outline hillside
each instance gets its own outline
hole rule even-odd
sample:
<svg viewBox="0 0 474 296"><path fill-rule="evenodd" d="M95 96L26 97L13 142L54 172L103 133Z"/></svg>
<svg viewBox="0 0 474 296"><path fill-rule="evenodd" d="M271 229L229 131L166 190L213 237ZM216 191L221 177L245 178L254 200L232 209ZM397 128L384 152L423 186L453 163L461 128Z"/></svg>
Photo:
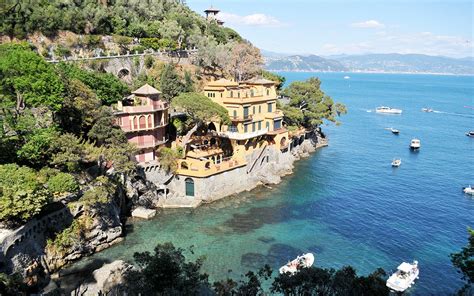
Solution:
<svg viewBox="0 0 474 296"><path fill-rule="evenodd" d="M266 56L265 61L265 66L267 70L278 71L345 71L347 70L344 65L337 61L323 58L319 56L314 55L304 56L300 55L296 55L280 57L274 55L271 57Z"/></svg>
<svg viewBox="0 0 474 296"><path fill-rule="evenodd" d="M395 73L399 72L410 73L435 73L458 74L474 74L474 62L472 58L457 59L453 58L438 56L433 56L418 54L376 54L354 55L342 55L323 57L313 55L305 56L300 55L284 56L279 56L274 54L270 56L266 56L266 62L265 66L267 70L278 71L327 71L380 72Z"/></svg>

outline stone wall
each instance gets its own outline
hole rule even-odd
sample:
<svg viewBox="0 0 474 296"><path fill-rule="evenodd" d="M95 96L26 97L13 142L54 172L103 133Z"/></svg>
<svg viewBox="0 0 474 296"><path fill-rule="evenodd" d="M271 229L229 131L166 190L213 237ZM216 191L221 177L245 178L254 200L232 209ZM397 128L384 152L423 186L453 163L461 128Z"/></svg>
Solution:
<svg viewBox="0 0 474 296"><path fill-rule="evenodd" d="M319 140L315 137L308 136L295 138L285 150L280 150L273 146L267 146L263 148L255 149L251 154L247 156L247 165L227 171L205 178L190 177L182 175L178 175L167 185L171 195L167 196L168 204L173 204L177 206L195 206L201 202L211 202L239 192L248 191L262 184L276 184L281 181L281 177L292 173L294 161L306 156L320 146ZM194 183L194 197L186 196L186 179L190 178Z"/></svg>

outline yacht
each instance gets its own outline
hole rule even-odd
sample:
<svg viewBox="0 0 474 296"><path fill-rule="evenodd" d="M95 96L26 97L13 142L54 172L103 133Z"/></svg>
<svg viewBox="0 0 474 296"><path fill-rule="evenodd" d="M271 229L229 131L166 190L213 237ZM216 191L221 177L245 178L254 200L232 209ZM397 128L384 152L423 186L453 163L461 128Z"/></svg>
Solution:
<svg viewBox="0 0 474 296"><path fill-rule="evenodd" d="M401 159L399 158L397 159L393 159L392 164L391 162L392 167L399 167L401 164Z"/></svg>
<svg viewBox="0 0 474 296"><path fill-rule="evenodd" d="M428 112L429 113L435 111L433 109L429 108L422 108L421 110L424 112Z"/></svg>
<svg viewBox="0 0 474 296"><path fill-rule="evenodd" d="M307 268L312 266L314 262L314 255L311 253L306 253L289 262L285 265L280 268L279 270L280 274L290 273L291 274L297 273L299 269L303 268Z"/></svg>
<svg viewBox="0 0 474 296"><path fill-rule="evenodd" d="M392 114L401 114L402 112L402 110L400 109L391 108L386 106L379 106L381 107L377 107L376 110L377 113Z"/></svg>
<svg viewBox="0 0 474 296"><path fill-rule="evenodd" d="M400 132L398 129L390 128L390 131L394 134L399 134Z"/></svg>
<svg viewBox="0 0 474 296"><path fill-rule="evenodd" d="M399 265L396 272L392 274L386 282L386 286L392 290L398 292L403 292L414 284L415 279L418 279L419 277L418 261L414 261L412 264L404 262Z"/></svg>
<svg viewBox="0 0 474 296"><path fill-rule="evenodd" d="M419 139L413 138L415 139L412 139L410 143L410 147L411 149L416 150L420 148L421 147L421 143Z"/></svg>
<svg viewBox="0 0 474 296"><path fill-rule="evenodd" d="M350 76L344 76L344 79L350 79Z"/></svg>
<svg viewBox="0 0 474 296"><path fill-rule="evenodd" d="M463 190L463 191L465 194L474 195L474 189L470 184L468 187L464 187Z"/></svg>
<svg viewBox="0 0 474 296"><path fill-rule="evenodd" d="M466 133L466 136L470 137L474 137L474 130L472 131L470 131Z"/></svg>

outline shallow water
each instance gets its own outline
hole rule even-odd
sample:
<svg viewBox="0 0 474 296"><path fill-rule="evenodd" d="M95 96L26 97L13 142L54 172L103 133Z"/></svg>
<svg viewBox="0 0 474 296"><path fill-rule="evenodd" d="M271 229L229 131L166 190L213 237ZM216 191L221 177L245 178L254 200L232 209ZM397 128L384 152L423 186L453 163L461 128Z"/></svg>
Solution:
<svg viewBox="0 0 474 296"><path fill-rule="evenodd" d="M238 276L248 270L260 267L267 263L277 268L300 253L310 251L316 254L316 266L337 268L352 264L360 273L367 274L379 266L390 272L402 261L418 260L420 264L420 279L410 291L412 295L445 295L453 292L462 285L459 276L451 265L449 254L458 250L467 243L467 225L474 226L474 198L463 195L462 187L474 182L473 139L465 136L465 132L474 129L474 110L463 106L474 106L474 77L454 76L335 73L282 73L290 81L316 76L321 77L323 90L337 101L345 102L350 113L340 119L344 123L338 127L331 125L322 127L330 139L330 146L297 163L293 174L271 189L261 188L192 210L169 210L161 213L153 220L133 223L124 242L78 263L76 267L84 266L95 261L132 260L133 252L151 250L157 243L170 241L183 248L194 245L194 254L185 251L189 259L203 255L207 257L203 268L214 280L229 276ZM381 115L370 111L381 105L404 109L402 115ZM408 148L411 137L419 137L422 146L419 152L413 153ZM402 157L402 166L394 169L390 164L394 157ZM400 136L391 134L386 127L394 127L400 130ZM432 113L421 112L422 107L430 107L437 111ZM349 74L351 79L342 79Z"/></svg>

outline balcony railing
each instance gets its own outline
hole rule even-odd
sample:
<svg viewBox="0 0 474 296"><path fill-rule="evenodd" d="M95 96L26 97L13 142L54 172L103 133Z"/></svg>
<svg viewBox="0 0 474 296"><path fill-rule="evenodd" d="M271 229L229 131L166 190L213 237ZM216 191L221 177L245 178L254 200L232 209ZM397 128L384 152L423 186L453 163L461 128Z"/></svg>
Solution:
<svg viewBox="0 0 474 296"><path fill-rule="evenodd" d="M130 132L143 131L152 130L160 128L164 128L167 124L168 126L168 122L160 122L159 124L151 127L142 127L132 128L130 125L126 126L120 126L123 131L126 132Z"/></svg>
<svg viewBox="0 0 474 296"><path fill-rule="evenodd" d="M232 116L230 117L232 121L247 121L252 120L252 115L245 115L243 116Z"/></svg>
<svg viewBox="0 0 474 296"><path fill-rule="evenodd" d="M187 158L183 160L178 161L178 167L177 174L195 177L206 177L244 166L247 164L244 159L236 159L229 157L221 159L223 160L218 163L214 163L209 160L199 160ZM182 165L186 162L186 166Z"/></svg>
<svg viewBox="0 0 474 296"><path fill-rule="evenodd" d="M119 112L130 113L143 113L157 111L164 110L169 108L169 104L166 102L164 102L160 104L147 105L129 106L121 106L123 107L116 106L119 111Z"/></svg>
<svg viewBox="0 0 474 296"><path fill-rule="evenodd" d="M135 142L130 142L131 144L135 144L139 149L150 148L156 147L156 146L164 144L169 140L166 138L162 139L164 140L147 141L139 143Z"/></svg>
<svg viewBox="0 0 474 296"><path fill-rule="evenodd" d="M244 140L264 135L268 132L268 128L266 128L252 132L247 132L242 133L229 131L225 132L221 132L220 131L219 136L224 137L231 139L238 140Z"/></svg>

